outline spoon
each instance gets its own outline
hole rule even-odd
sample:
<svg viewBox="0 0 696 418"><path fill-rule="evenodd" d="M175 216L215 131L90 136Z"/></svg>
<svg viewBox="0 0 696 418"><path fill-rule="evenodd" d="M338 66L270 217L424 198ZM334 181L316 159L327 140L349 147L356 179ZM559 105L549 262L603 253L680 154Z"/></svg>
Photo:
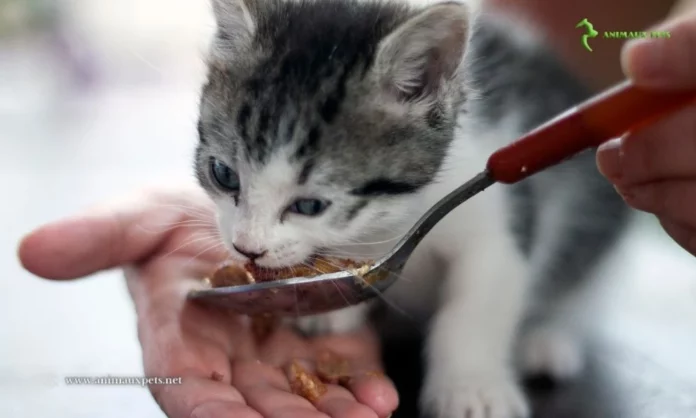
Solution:
<svg viewBox="0 0 696 418"><path fill-rule="evenodd" d="M396 282L403 267L416 247L431 229L450 212L464 202L495 183L513 184L576 155L626 133L643 128L691 104L696 102L696 91L655 92L636 86L629 81L625 81L578 105L528 133L509 145L498 150L490 156L483 171L436 203L412 228L387 255L357 271L344 271L309 277L300 277L235 286L196 290L189 293L189 299L226 308L236 313L248 315L271 314L281 316L299 316L323 313L364 302L380 294Z"/></svg>

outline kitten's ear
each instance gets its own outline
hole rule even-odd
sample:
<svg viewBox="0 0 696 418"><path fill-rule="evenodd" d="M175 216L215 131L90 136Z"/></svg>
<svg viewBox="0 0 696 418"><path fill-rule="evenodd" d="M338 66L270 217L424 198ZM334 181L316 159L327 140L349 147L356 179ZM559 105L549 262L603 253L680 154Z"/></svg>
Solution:
<svg viewBox="0 0 696 418"><path fill-rule="evenodd" d="M402 24L382 41L378 49L375 63L380 81L391 92L406 100L424 98L437 93L442 84L455 77L462 61L469 39L472 15L470 7L465 4L453 2L446 2L429 7Z"/></svg>
<svg viewBox="0 0 696 418"><path fill-rule="evenodd" d="M236 49L250 44L256 29L259 11L259 3L264 0L212 0L213 11L220 37L226 42L226 46Z"/></svg>

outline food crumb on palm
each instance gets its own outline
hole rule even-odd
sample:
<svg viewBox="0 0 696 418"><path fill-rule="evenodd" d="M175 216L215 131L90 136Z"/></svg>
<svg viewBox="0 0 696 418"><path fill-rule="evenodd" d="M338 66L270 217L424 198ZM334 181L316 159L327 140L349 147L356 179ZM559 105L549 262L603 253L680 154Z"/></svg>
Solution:
<svg viewBox="0 0 696 418"><path fill-rule="evenodd" d="M290 366L289 376L290 385L292 392L297 395L301 396L313 403L317 402L327 391L327 387L321 380L319 377L308 372L299 364L297 360L294 360Z"/></svg>

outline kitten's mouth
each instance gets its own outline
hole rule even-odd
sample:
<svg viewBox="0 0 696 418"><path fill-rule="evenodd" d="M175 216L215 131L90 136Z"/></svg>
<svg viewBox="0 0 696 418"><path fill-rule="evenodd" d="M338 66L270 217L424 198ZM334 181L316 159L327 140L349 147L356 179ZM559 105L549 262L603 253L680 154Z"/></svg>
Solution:
<svg viewBox="0 0 696 418"><path fill-rule="evenodd" d="M316 255L311 257L302 264L293 266L275 268L263 267L251 262L242 265L232 262L225 262L215 270L211 276L206 279L212 287L219 287L236 286L258 282L280 280L298 277L312 277L324 274L346 271L360 271L370 267L372 262L361 261Z"/></svg>
<svg viewBox="0 0 696 418"><path fill-rule="evenodd" d="M252 275L256 281L261 281L278 280L296 277L310 277L343 271L354 270L364 266L366 262L342 258L312 255L301 264L283 267L264 267L251 262L245 264L244 269Z"/></svg>

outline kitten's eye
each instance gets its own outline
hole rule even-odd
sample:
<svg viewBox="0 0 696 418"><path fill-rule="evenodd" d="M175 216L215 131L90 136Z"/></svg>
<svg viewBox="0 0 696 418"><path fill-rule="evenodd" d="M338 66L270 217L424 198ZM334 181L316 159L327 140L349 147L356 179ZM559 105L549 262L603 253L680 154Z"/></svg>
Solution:
<svg viewBox="0 0 696 418"><path fill-rule="evenodd" d="M325 201L317 199L299 199L289 206L288 211L291 212L307 216L316 216L324 212L330 204L330 202Z"/></svg>
<svg viewBox="0 0 696 418"><path fill-rule="evenodd" d="M211 159L211 172L214 179L221 188L231 191L238 191L240 187L240 181L238 175L229 167L216 159Z"/></svg>

